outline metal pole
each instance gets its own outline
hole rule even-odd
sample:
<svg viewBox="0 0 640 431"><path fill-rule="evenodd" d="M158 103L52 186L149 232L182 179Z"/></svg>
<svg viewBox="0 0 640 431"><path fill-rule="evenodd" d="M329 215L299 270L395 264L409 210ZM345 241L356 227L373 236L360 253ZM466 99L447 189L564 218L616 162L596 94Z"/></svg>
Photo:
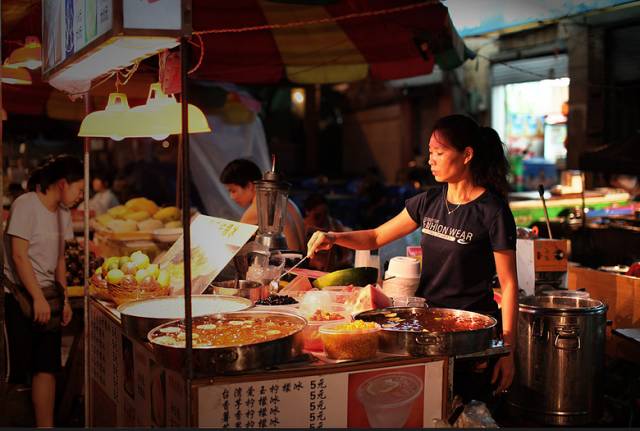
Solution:
<svg viewBox="0 0 640 431"><path fill-rule="evenodd" d="M189 48L187 39L184 35L180 41L181 67L181 88L182 92L181 103L181 111L182 123L180 145L180 170L181 174L180 191L182 203L183 245L184 271L184 288L186 335L186 352L185 363L186 385L186 397L187 427L192 425L192 408L191 383L193 378L192 341L192 318L191 287L191 263L190 240L190 222L189 181L190 163L189 154L188 111L187 77L188 71L188 52Z"/></svg>
<svg viewBox="0 0 640 431"><path fill-rule="evenodd" d="M83 161L84 173L84 198L83 202L84 220L84 295L83 299L84 317L84 334L83 343L84 365L84 387L85 427L92 427L91 412L90 361L90 336L89 295L90 259L89 246L89 202L90 188L90 137L85 137L83 141L84 153ZM91 112L91 103L89 91L84 94L85 117Z"/></svg>

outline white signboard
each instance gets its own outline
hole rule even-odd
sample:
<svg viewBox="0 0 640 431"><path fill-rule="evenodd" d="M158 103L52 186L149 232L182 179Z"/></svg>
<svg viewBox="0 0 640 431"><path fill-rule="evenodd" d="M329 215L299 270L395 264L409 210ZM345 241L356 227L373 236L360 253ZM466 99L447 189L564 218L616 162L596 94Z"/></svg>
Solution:
<svg viewBox="0 0 640 431"><path fill-rule="evenodd" d="M198 388L198 426L222 428L367 428L371 427L394 428L420 428L433 426L433 420L441 417L443 374L444 361L421 364L381 368L363 371L241 383L226 383Z"/></svg>
<svg viewBox="0 0 640 431"><path fill-rule="evenodd" d="M180 30L182 25L181 0L125 0L123 3L123 24L126 29L152 29L175 30Z"/></svg>
<svg viewBox="0 0 640 431"><path fill-rule="evenodd" d="M198 215L191 225L191 252L192 294L201 294L257 230L257 226L202 215ZM167 269L171 275L171 295L179 295L184 293L183 242L182 235L158 262L161 269Z"/></svg>

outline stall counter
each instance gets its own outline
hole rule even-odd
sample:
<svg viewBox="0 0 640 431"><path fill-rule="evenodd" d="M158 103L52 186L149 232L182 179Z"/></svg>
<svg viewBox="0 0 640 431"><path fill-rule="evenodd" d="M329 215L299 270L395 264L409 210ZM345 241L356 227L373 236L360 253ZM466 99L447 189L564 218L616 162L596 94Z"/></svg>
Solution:
<svg viewBox="0 0 640 431"><path fill-rule="evenodd" d="M258 427L401 427L433 427L435 419L446 417L451 401L453 357L412 357L381 355L370 361L348 362L329 361L321 356L305 356L299 361L264 370L192 380L188 386L181 373L163 367L155 357L150 344L133 339L122 333L118 312L106 303L92 298L89 303L91 316L90 378L91 404L90 408L91 426L139 426ZM186 412L186 390L192 391L192 412ZM393 400L383 400L385 392L392 397L397 386L402 386Z"/></svg>

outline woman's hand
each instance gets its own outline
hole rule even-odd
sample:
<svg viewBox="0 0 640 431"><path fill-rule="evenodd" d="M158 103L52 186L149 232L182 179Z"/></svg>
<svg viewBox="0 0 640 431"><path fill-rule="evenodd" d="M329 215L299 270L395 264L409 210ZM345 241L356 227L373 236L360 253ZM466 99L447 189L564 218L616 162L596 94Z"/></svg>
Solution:
<svg viewBox="0 0 640 431"><path fill-rule="evenodd" d="M507 390L511 385L513 381L515 372L515 367L513 353L510 353L509 355L501 357L497 362L494 368L492 378L492 384L498 383L498 386L496 390L496 394L499 394Z"/></svg>
<svg viewBox="0 0 640 431"><path fill-rule="evenodd" d="M33 298L33 303L34 321L41 324L46 324L49 322L51 315L51 309L49 304L42 293L41 293Z"/></svg>
<svg viewBox="0 0 640 431"><path fill-rule="evenodd" d="M313 257L317 251L327 250L332 247L336 240L335 234L331 232L327 232L315 231L307 244L307 255Z"/></svg>
<svg viewBox="0 0 640 431"><path fill-rule="evenodd" d="M72 317L72 310L68 301L65 298L61 325L65 326L71 321Z"/></svg>

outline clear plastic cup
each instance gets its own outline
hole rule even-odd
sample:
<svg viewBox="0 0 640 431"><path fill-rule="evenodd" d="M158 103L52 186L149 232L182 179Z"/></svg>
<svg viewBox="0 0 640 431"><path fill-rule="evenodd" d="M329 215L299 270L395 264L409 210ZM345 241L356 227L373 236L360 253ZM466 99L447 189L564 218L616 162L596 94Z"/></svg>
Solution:
<svg viewBox="0 0 640 431"><path fill-rule="evenodd" d="M409 417L414 400L421 394L424 386L422 380L413 374L393 371L372 377L364 381L358 388L356 393L358 399L365 409L369 425L374 428L402 428Z"/></svg>
<svg viewBox="0 0 640 431"><path fill-rule="evenodd" d="M395 307L425 307L426 303L425 298L419 297L415 297L412 296L408 297L392 297L392 305Z"/></svg>

